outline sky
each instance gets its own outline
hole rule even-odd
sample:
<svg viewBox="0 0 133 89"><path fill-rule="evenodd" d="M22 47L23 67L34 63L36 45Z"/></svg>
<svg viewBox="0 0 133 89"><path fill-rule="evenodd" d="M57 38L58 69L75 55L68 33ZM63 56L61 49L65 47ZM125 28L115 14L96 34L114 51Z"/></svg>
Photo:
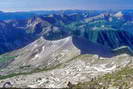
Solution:
<svg viewBox="0 0 133 89"><path fill-rule="evenodd" d="M12 12L17 11L24 11L41 10L57 10L74 9L78 9L95 10L102 9L106 10L107 9L133 9L133 0L0 0L0 11Z"/></svg>

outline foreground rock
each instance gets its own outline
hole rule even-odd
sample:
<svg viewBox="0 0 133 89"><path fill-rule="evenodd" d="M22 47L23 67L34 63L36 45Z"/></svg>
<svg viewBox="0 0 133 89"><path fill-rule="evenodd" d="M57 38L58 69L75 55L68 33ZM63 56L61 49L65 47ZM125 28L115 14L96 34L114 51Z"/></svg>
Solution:
<svg viewBox="0 0 133 89"><path fill-rule="evenodd" d="M60 88L67 87L68 82L71 82L72 84L76 84L80 82L85 82L89 81L93 78L104 75L104 74L113 72L114 71L126 66L131 63L132 59L132 58L125 54L111 58L106 58L98 59L98 57L94 55L86 55L78 56L75 58L59 66L54 69L31 74L27 75L21 75L6 79L0 81L0 86L1 88L3 84L8 81L11 81L13 85L13 87L20 87L24 88L28 87L35 88Z"/></svg>

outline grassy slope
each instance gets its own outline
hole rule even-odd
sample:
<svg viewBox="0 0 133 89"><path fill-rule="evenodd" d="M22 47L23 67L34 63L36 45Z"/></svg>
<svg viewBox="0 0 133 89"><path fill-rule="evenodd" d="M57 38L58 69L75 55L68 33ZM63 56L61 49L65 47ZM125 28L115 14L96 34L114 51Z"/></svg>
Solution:
<svg viewBox="0 0 133 89"><path fill-rule="evenodd" d="M80 83L76 85L73 85L72 89L133 89L133 66L128 66L118 71L114 72L111 74L106 74L103 76L99 78L92 79L91 81L83 83Z"/></svg>
<svg viewBox="0 0 133 89"><path fill-rule="evenodd" d="M3 62L9 61L7 60L13 59L16 57L14 56L0 56L0 60L1 64Z"/></svg>

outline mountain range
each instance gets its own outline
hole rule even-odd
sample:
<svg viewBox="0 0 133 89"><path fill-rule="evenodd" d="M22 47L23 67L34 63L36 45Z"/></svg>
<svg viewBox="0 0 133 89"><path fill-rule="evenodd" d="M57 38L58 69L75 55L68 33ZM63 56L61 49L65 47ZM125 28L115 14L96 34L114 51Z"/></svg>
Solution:
<svg viewBox="0 0 133 89"><path fill-rule="evenodd" d="M71 10L65 11L48 11L22 12L8 13L0 12L0 55L0 87L7 81L12 81L14 87L26 87L39 88L37 87L60 88L67 87L65 82L71 82L75 84L84 81L89 81L91 78L103 75L122 68L132 63L133 47L133 31L132 33L133 27L133 10L111 11L103 11ZM58 72L63 73L58 75ZM33 80L32 83L28 81ZM27 78L21 78L25 76ZM60 76L63 78L65 79L61 79ZM41 76L39 77L35 76Z"/></svg>

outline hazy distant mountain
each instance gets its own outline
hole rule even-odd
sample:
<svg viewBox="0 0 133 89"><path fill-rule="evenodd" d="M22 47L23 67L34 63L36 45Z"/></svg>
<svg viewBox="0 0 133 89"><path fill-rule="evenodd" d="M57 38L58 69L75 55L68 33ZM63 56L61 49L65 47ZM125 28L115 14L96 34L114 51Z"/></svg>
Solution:
<svg viewBox="0 0 133 89"><path fill-rule="evenodd" d="M91 10L93 11L85 10L56 10L58 11L54 10L56 11L52 10L54 11L31 11L27 12L29 11L25 12L4 12L0 13L0 18L1 16L0 20L17 20L28 19L35 16L46 15L47 16L48 15L55 14L59 15L60 14L70 15L71 14L78 14L82 15L85 14L87 16L95 16L105 11L97 11Z"/></svg>

